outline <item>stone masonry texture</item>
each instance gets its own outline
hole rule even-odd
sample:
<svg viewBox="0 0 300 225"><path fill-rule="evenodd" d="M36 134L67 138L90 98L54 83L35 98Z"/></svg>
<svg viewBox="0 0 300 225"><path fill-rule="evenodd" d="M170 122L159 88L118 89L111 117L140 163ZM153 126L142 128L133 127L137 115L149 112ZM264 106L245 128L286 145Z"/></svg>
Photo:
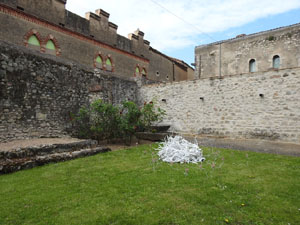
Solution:
<svg viewBox="0 0 300 225"><path fill-rule="evenodd" d="M300 65L300 24L295 24L293 25L279 28L254 34L247 35L227 40L200 46L195 48L195 61L196 65L195 76L197 78L203 78L223 76L232 75L236 75L249 72L249 63L252 59L256 61L256 72L265 72L273 69L273 57L277 55L280 57L280 69L285 69L299 67Z"/></svg>
<svg viewBox="0 0 300 225"><path fill-rule="evenodd" d="M227 138L249 138L270 140L283 142L300 143L300 68L294 69L286 69L275 71L251 73L220 78L209 78L192 81L177 82L170 84L158 84L143 86L140 91L140 102L149 101L154 99L160 107L166 110L167 115L162 123L172 125L171 130L183 133L197 134L210 137Z"/></svg>
<svg viewBox="0 0 300 225"><path fill-rule="evenodd" d="M89 104L92 99L100 98L107 102L118 104L125 100L136 101L137 86L136 82L130 79L122 79L105 74L105 71L89 72L75 64L69 61L65 61L54 56L47 56L37 52L32 51L22 47L0 42L0 142L16 139L32 138L37 137L59 137L65 135L71 128L71 114L78 112L79 108Z"/></svg>

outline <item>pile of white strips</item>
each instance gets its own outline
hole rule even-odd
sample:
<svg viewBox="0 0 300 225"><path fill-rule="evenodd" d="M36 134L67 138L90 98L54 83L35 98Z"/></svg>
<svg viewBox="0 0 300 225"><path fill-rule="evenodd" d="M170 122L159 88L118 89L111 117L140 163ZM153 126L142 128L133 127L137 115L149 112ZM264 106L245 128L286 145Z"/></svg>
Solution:
<svg viewBox="0 0 300 225"><path fill-rule="evenodd" d="M179 136L168 136L165 140L165 141L161 143L157 150L158 150L158 155L160 159L161 160L165 162L172 163L196 163L204 161L205 159L202 154L202 149L199 148L197 141L195 141L196 143L195 144L187 141L183 137Z"/></svg>

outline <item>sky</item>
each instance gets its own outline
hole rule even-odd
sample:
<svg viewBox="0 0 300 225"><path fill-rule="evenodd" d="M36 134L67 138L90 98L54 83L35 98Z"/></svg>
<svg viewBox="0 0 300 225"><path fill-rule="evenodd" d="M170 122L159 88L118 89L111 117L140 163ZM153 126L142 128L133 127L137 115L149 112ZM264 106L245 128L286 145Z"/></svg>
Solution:
<svg viewBox="0 0 300 225"><path fill-rule="evenodd" d="M125 36L139 29L145 33L144 39L150 41L150 45L154 48L170 56L183 60L189 64L194 63L194 50L196 46L226 39L232 38L240 34L249 34L288 25L294 24L300 22L300 0L194 0L83 0L68 0L65 8L85 18L85 12L95 12L99 7L110 14L109 21L118 25L118 34Z"/></svg>

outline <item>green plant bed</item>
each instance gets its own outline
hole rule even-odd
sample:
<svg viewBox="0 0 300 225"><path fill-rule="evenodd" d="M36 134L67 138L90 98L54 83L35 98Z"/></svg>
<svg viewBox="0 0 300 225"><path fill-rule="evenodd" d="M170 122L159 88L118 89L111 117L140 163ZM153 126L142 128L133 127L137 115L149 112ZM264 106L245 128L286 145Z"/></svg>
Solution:
<svg viewBox="0 0 300 225"><path fill-rule="evenodd" d="M239 224L276 225L299 224L300 218L300 158L277 155L250 152L204 148L204 154L206 161L201 164L169 164L159 161L152 145L145 145L126 150L116 151L90 157L36 168L7 175L0 176L0 224L56 224L85 224L118 224L122 225L131 224L206 224L210 225L219 224Z"/></svg>

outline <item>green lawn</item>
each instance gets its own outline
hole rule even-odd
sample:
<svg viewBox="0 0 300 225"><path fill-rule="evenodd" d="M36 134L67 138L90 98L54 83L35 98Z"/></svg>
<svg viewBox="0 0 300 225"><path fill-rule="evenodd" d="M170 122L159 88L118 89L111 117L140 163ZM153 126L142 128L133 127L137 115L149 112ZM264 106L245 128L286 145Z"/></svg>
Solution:
<svg viewBox="0 0 300 225"><path fill-rule="evenodd" d="M219 224L295 225L300 224L300 158L251 152L218 149L204 148L204 155L207 159L202 165L188 164L169 164L158 161L152 146L146 145L135 148L101 154L94 156L61 163L48 165L7 175L0 176L0 224L35 224L46 225L63 224L67 225L76 224L118 224L122 225L131 224L149 225L204 224L212 225Z"/></svg>

